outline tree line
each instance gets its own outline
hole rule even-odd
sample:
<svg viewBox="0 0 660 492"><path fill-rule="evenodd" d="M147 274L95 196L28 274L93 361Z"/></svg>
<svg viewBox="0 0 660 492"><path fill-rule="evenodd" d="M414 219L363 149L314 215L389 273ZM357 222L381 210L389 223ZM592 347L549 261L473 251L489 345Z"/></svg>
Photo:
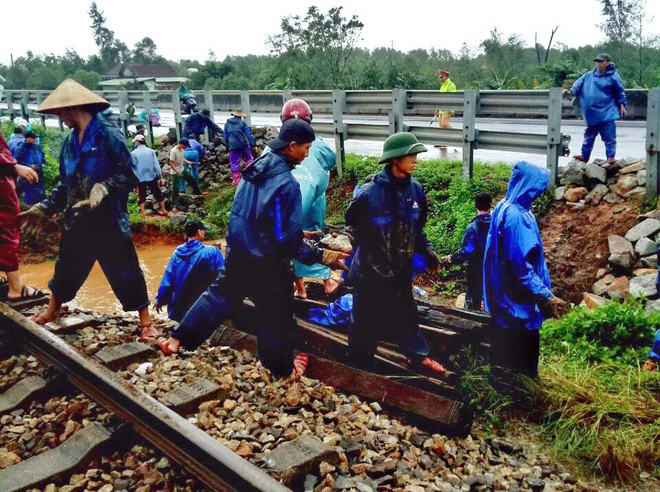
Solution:
<svg viewBox="0 0 660 492"><path fill-rule="evenodd" d="M5 89L53 90L65 77L72 77L90 89L97 89L102 75L120 62L173 65L179 75L190 78L188 88L218 90L323 90L334 89L357 90L387 90L398 88L421 90L438 88L437 69L449 70L459 89L528 89L567 86L582 74L594 68L593 58L599 52L610 53L627 88L647 88L660 85L660 36L649 31L653 21L645 13L645 0L593 0L601 3L603 20L599 26L606 37L602 43L574 48L552 42L559 25L549 33L537 33L535 45L530 48L517 34L505 35L495 27L477 47L464 45L457 55L446 49L432 50L419 49L406 52L384 47L370 50L359 47L364 25L356 15L346 19L340 6L323 13L315 6L310 6L305 14L283 17L280 32L268 37L269 55L228 56L220 62L211 50L206 61L190 60L169 61L160 54L153 40L146 36L131 49L106 26L106 18L93 1L90 7L91 30L99 52L84 60L73 49L60 56L28 52L8 66L0 65L0 73L6 78ZM140 89L144 87L127 85L125 89ZM545 35L548 42L538 40Z"/></svg>

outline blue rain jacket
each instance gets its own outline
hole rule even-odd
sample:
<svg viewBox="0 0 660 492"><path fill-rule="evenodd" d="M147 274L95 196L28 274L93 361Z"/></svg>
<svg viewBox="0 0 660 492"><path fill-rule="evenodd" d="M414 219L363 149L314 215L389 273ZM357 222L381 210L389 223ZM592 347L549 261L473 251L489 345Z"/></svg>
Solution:
<svg viewBox="0 0 660 492"><path fill-rule="evenodd" d="M43 169L43 165L46 161L44 152L41 146L36 143L33 144L25 142L18 147L15 157L18 163L32 168L38 173L38 183L31 184L23 178L18 178L17 183L18 188L25 191L24 200L26 204L31 205L35 204L41 201L45 198L45 187Z"/></svg>
<svg viewBox="0 0 660 492"><path fill-rule="evenodd" d="M616 71L615 63L610 63L604 72L599 72L597 68L583 75L574 83L569 92L575 96L579 96L581 109L583 118L589 126L608 121L618 120L620 116L620 107L622 103L627 110L627 103L625 91L621 78Z"/></svg>
<svg viewBox="0 0 660 492"><path fill-rule="evenodd" d="M105 235L121 234L130 237L130 229L127 208L128 193L137 186L138 180L133 170L131 155L120 130L95 116L84 131L82 144L79 144L79 133L76 128L66 136L62 144L60 155L59 182L53 189L50 196L41 202L48 214L64 212L65 220L64 229L84 234L97 233ZM79 201L88 199L92 186L97 183L103 183L110 192L95 210L83 210L76 215L71 207Z"/></svg>
<svg viewBox="0 0 660 492"><path fill-rule="evenodd" d="M660 329L658 329L655 335L654 342L653 346L647 357L650 358L660 361Z"/></svg>
<svg viewBox="0 0 660 492"><path fill-rule="evenodd" d="M256 160L242 172L243 178L238 186L232 206L227 236L227 257L234 253L257 260L288 261L293 258L307 264L320 262L320 250L304 240L302 225L302 204L299 184L291 174L291 170L294 164L286 161L286 157L278 152L272 151Z"/></svg>
<svg viewBox="0 0 660 492"><path fill-rule="evenodd" d="M330 304L325 308L311 308L308 312L308 319L312 322L324 326L346 326L350 325L352 319L353 303L353 294L345 294L336 301Z"/></svg>
<svg viewBox="0 0 660 492"><path fill-rule="evenodd" d="M190 240L178 247L172 255L165 271L159 287L156 302L159 306L168 305L168 317L179 322L191 306L217 276L224 265L224 259L220 250L213 246L207 246L198 240Z"/></svg>
<svg viewBox="0 0 660 492"><path fill-rule="evenodd" d="M25 137L23 136L17 136L16 134L12 134L10 137L8 142L8 146L13 156L15 157L18 149L25 141Z"/></svg>
<svg viewBox="0 0 660 492"><path fill-rule="evenodd" d="M346 225L352 228L355 236L354 255L351 263L348 280L354 286L363 285L367 289L376 282L382 286L386 284L395 290L410 290L413 273L413 256L416 251L425 257L432 248L423 230L427 217L427 202L421 184L413 178L396 179L392 176L389 164L370 182L365 184L350 204L345 215Z"/></svg>
<svg viewBox="0 0 660 492"><path fill-rule="evenodd" d="M451 255L451 263L458 264L467 262L466 276L467 278L467 303L469 309L480 309L483 298L483 260L485 247L491 220L490 213L478 215L472 220L466 229L462 241L461 249Z"/></svg>
<svg viewBox="0 0 660 492"><path fill-rule="evenodd" d="M321 139L316 139L310 148L308 157L292 170L292 174L299 184L302 198L302 230L307 231L324 231L326 214L326 193L329 183L329 173L336 163L336 153ZM296 277L303 277L328 279L331 272L330 268L320 264L306 265L294 260L293 263Z"/></svg>
<svg viewBox="0 0 660 492"><path fill-rule="evenodd" d="M192 134L197 135L203 134L208 126L214 133L222 133L222 129L209 118L205 117L201 112L191 114L185 121L184 126L184 135L188 136Z"/></svg>
<svg viewBox="0 0 660 492"><path fill-rule="evenodd" d="M255 147L256 143L251 133L250 127L245 122L242 118L235 116L228 119L224 125L223 136L229 151L247 147Z"/></svg>
<svg viewBox="0 0 660 492"><path fill-rule="evenodd" d="M484 298L485 310L491 313L494 322L497 326L512 329L538 330L544 321L536 302L542 298L548 299L552 298L550 279L545 259L541 237L536 220L530 209L533 200L540 196L546 188L550 177L550 170L525 162L519 162L514 165L505 198L497 204L492 213L491 224L487 239L484 260Z"/></svg>

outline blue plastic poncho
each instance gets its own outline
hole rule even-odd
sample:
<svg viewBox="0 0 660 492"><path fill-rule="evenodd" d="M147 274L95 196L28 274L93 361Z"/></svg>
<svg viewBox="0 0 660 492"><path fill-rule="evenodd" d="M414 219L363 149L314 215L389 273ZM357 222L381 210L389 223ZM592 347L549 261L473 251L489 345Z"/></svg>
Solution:
<svg viewBox="0 0 660 492"><path fill-rule="evenodd" d="M306 231L324 231L326 214L326 198L325 194L329 184L329 171L336 165L336 154L322 139L318 139L313 142L308 155L301 163L292 170L292 174L300 185L302 200L302 228ZM294 260L293 264L297 278L304 277L326 279L330 278L330 268L320 264L306 265Z"/></svg>
<svg viewBox="0 0 660 492"><path fill-rule="evenodd" d="M615 63L610 63L604 72L599 72L597 68L583 75L574 83L569 92L575 96L579 96L582 115L588 126L608 121L618 120L620 116L620 104L627 108L626 93L621 78L615 69Z"/></svg>
<svg viewBox="0 0 660 492"><path fill-rule="evenodd" d="M484 298L485 310L491 313L493 321L498 327L517 329L538 330L544 321L536 302L542 298L548 299L552 298L550 279L544 255L543 246L536 219L530 210L533 200L540 196L546 188L550 177L550 170L525 162L518 162L513 168L506 196L495 208L492 213L491 224L487 239L484 260Z"/></svg>
<svg viewBox="0 0 660 492"><path fill-rule="evenodd" d="M660 361L660 329L658 329L655 335L654 342L652 348L647 357L650 358Z"/></svg>

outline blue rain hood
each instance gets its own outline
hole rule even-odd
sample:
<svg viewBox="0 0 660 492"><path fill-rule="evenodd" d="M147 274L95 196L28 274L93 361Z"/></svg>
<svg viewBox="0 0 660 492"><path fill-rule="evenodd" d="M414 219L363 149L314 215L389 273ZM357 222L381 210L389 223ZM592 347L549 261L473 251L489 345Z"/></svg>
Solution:
<svg viewBox="0 0 660 492"><path fill-rule="evenodd" d="M540 196L548 185L550 174L549 170L524 162L518 162L513 169L506 196L494 209L491 215L491 224L486 242L484 258L484 302L486 311L490 312L496 326L514 329L539 329L544 319L537 306L538 300L552 298L550 278L545 260L542 241L536 220L530 209L533 200Z"/></svg>

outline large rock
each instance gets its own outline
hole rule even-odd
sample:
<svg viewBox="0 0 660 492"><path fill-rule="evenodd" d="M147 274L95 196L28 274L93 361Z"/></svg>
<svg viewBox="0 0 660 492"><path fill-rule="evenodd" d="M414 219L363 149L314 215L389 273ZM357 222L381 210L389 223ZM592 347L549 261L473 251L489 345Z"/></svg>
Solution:
<svg viewBox="0 0 660 492"><path fill-rule="evenodd" d="M559 186L554 189L554 194L555 200L562 200L564 197L564 193L566 189L566 187L564 186Z"/></svg>
<svg viewBox="0 0 660 492"><path fill-rule="evenodd" d="M634 248L631 241L618 235L608 235L608 247L610 254L622 254L627 253L633 255L634 253Z"/></svg>
<svg viewBox="0 0 660 492"><path fill-rule="evenodd" d="M610 191L603 197L603 201L610 204L617 204L622 202L624 200L617 193Z"/></svg>
<svg viewBox="0 0 660 492"><path fill-rule="evenodd" d="M646 188L642 186L637 186L631 190L626 193L625 192L624 198L629 199L638 200L642 200L645 198L646 194Z"/></svg>
<svg viewBox="0 0 660 492"><path fill-rule="evenodd" d="M656 283L657 273L649 274L634 277L629 283L629 291L631 295L642 296L649 298L657 295Z"/></svg>
<svg viewBox="0 0 660 492"><path fill-rule="evenodd" d="M644 237L648 237L660 230L660 220L654 219L647 219L632 227L626 234L624 238L631 242L635 242Z"/></svg>
<svg viewBox="0 0 660 492"><path fill-rule="evenodd" d="M585 198L585 203L590 204L598 205L604 197L609 191L606 185L602 184L597 184Z"/></svg>
<svg viewBox="0 0 660 492"><path fill-rule="evenodd" d="M606 301L606 299L600 296L591 293L583 292L583 300L586 306L591 309L604 305Z"/></svg>
<svg viewBox="0 0 660 492"><path fill-rule="evenodd" d="M596 165L592 163L586 163L585 174L588 179L597 181L601 183L605 183L607 178L606 169L600 166Z"/></svg>
<svg viewBox="0 0 660 492"><path fill-rule="evenodd" d="M645 186L646 184L646 175L647 171L644 169L645 170L640 170L637 174L637 180L639 185L641 186Z"/></svg>
<svg viewBox="0 0 660 492"><path fill-rule="evenodd" d="M623 174L622 175L626 174L637 173L642 170L645 170L645 163L644 161L640 161L635 163L627 165L621 169L620 168L619 174Z"/></svg>
<svg viewBox="0 0 660 492"><path fill-rule="evenodd" d="M647 237L641 237L635 245L635 252L640 256L647 256L655 253L657 249L657 243Z"/></svg>
<svg viewBox="0 0 660 492"><path fill-rule="evenodd" d="M617 279L611 274L606 274L603 278L599 279L596 283L594 283L592 287L592 291L595 295L600 296L607 292L608 287Z"/></svg>
<svg viewBox="0 0 660 492"><path fill-rule="evenodd" d="M609 286L607 290L607 294L613 299L623 299L629 296L629 280L626 276L622 276L617 279Z"/></svg>
<svg viewBox="0 0 660 492"><path fill-rule="evenodd" d="M657 254L653 254L641 258L641 263L644 267L649 268L651 268L657 270L658 266L658 261Z"/></svg>
<svg viewBox="0 0 660 492"><path fill-rule="evenodd" d="M565 185L582 186L584 183L584 171L581 165L577 161L572 161L566 168L560 178L560 184Z"/></svg>
<svg viewBox="0 0 660 492"><path fill-rule="evenodd" d="M579 201L585 197L588 193L588 190L584 187L577 187L573 188L566 189L564 193L564 197L566 201L574 203Z"/></svg>
<svg viewBox="0 0 660 492"><path fill-rule="evenodd" d="M612 254L608 257L608 261L611 267L615 270L628 270L634 266L635 262L635 258L633 255L626 253L616 253Z"/></svg>
<svg viewBox="0 0 660 492"><path fill-rule="evenodd" d="M620 175L618 181L614 186L614 190L618 195L623 196L628 192L634 189L638 184L636 174L627 174L625 175Z"/></svg>

